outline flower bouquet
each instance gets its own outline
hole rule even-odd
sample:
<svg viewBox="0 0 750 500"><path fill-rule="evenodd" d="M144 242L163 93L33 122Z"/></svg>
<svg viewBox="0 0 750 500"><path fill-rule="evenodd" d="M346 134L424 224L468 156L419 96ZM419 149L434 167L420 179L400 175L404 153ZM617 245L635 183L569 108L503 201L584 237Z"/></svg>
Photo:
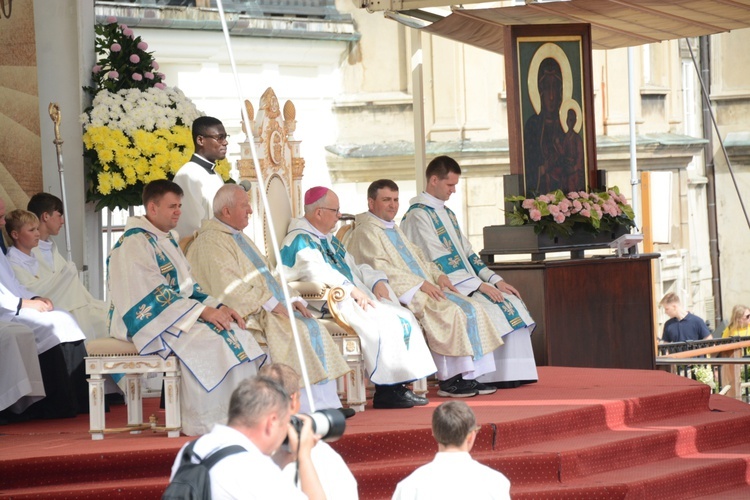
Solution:
<svg viewBox="0 0 750 500"><path fill-rule="evenodd" d="M560 190L533 198L526 198L522 196L513 196L505 199L514 204L513 212L507 215L511 226L533 225L536 234L544 233L551 238L558 236L570 236L579 230L590 232L595 235L601 232L615 232L620 226L628 230L635 226L634 213L625 196L620 193L616 186L601 192L576 191L565 194Z"/></svg>
<svg viewBox="0 0 750 500"><path fill-rule="evenodd" d="M93 86L83 88L93 96L92 104L81 117L83 128L84 156L89 162L87 201L96 202L96 210L122 208L141 204L141 194L144 185L156 179L171 179L180 167L189 160L193 152L193 144L190 126L194 119L203 115L179 89L168 87L163 83L165 76L157 71L159 67L151 52L145 52L149 46L124 25L118 25L115 18L109 18L107 25L96 25L95 51L101 56L92 70ZM217 164L216 170L226 181L229 177L229 163L224 160Z"/></svg>

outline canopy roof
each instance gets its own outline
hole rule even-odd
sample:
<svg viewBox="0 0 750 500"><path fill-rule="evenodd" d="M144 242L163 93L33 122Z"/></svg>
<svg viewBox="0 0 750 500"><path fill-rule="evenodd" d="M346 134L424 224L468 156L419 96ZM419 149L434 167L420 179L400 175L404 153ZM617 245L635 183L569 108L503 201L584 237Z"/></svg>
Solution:
<svg viewBox="0 0 750 500"><path fill-rule="evenodd" d="M486 8L465 6L480 0L469 0L462 3L463 7L451 7L452 13L444 17L421 8L444 5L443 0L365 0L367 9L394 11L386 15L411 26L448 38L499 53L503 53L503 26L520 25L590 23L593 49L610 49L654 43L666 40L714 34L750 26L750 0L579 0L536 2L524 5Z"/></svg>

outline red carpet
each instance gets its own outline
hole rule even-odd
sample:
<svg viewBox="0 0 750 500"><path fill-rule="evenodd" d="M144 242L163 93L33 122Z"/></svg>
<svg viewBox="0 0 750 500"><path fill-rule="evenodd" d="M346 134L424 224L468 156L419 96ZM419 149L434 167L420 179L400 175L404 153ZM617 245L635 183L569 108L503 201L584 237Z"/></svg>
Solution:
<svg viewBox="0 0 750 500"><path fill-rule="evenodd" d="M539 383L466 400L472 406L482 427L472 454L478 460L504 473L511 481L513 498L717 498L749 498L750 488L750 406L722 396L711 396L707 386L659 371L585 369L541 367ZM68 420L37 421L0 427L0 498L158 498L166 485L173 457L187 438L170 439L157 433L107 435L103 441L90 441L87 415ZM434 396L433 388L430 406L405 410L370 410L348 419L346 435L333 445L349 464L358 482L361 499L390 498L397 482L432 457L437 449L430 432L431 410L445 399ZM109 427L125 425L125 406L116 406L107 417ZM145 415L156 413L164 421L156 400L146 400Z"/></svg>

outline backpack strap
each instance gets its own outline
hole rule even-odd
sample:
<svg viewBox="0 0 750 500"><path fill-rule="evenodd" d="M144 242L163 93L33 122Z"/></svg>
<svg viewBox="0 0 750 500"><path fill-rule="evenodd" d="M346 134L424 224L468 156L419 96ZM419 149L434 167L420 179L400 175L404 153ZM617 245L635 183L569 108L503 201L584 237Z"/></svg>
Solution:
<svg viewBox="0 0 750 500"><path fill-rule="evenodd" d="M241 446L237 445L231 445L226 447L225 447L218 450L201 460L201 464L202 464L209 470L217 463L226 457L234 454L242 452L246 452L247 450Z"/></svg>

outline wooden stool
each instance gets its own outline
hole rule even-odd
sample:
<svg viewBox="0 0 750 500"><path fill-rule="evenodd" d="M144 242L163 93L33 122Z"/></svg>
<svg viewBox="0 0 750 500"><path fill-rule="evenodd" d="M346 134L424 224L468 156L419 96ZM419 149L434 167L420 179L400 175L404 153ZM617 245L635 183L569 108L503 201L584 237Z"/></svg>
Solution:
<svg viewBox="0 0 750 500"><path fill-rule="evenodd" d="M89 377L90 432L94 441L103 439L104 433L123 432L139 433L146 429L166 431L169 437L178 437L181 429L180 400L179 386L180 372L177 358L171 355L164 359L157 355L139 355L133 343L112 338L94 339L87 344L86 372ZM125 374L126 382L126 392L125 397L127 405L128 423L126 428L106 429L105 424L104 383L103 375ZM166 426L158 427L154 422L144 423L140 380L140 376L147 373L164 373L165 408Z"/></svg>

